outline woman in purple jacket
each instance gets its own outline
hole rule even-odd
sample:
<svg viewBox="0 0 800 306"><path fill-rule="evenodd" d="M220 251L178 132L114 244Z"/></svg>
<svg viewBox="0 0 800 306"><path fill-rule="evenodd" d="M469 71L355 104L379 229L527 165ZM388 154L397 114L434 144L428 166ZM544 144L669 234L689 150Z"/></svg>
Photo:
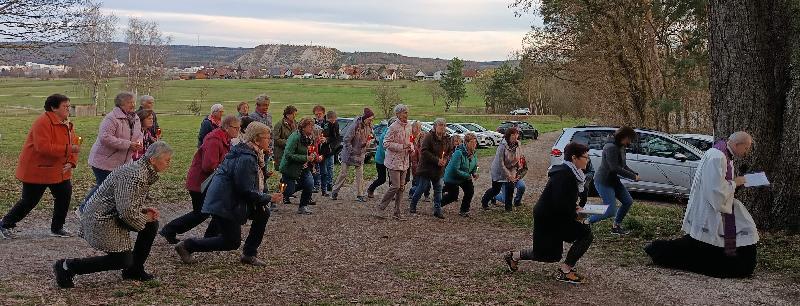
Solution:
<svg viewBox="0 0 800 306"><path fill-rule="evenodd" d="M80 210L82 211L83 207L110 173L120 166L131 161L134 153L143 149L143 135L139 118L134 111L135 103L135 95L129 92L121 92L115 98L115 108L105 116L100 126L97 138L91 149L88 162L91 167L97 183L88 194L81 205Z"/></svg>

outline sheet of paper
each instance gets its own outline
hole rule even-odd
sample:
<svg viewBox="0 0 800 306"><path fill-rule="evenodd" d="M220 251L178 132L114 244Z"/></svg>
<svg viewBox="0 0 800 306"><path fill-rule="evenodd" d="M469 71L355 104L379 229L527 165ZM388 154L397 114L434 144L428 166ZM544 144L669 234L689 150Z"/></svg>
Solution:
<svg viewBox="0 0 800 306"><path fill-rule="evenodd" d="M756 172L758 173L745 174L744 176L746 181L744 185L746 187L766 186L770 185L770 183L767 177L764 172Z"/></svg>
<svg viewBox="0 0 800 306"><path fill-rule="evenodd" d="M588 214L592 214L599 215L604 213L608 209L608 205L604 205L586 204L583 209L579 211L579 213Z"/></svg>

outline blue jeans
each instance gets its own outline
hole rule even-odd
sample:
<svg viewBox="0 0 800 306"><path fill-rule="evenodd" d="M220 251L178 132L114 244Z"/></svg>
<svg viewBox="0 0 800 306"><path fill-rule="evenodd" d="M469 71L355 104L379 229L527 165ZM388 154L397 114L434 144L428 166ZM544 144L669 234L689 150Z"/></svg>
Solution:
<svg viewBox="0 0 800 306"><path fill-rule="evenodd" d="M411 186L409 189L409 199L411 199L415 193L416 187L419 183L419 176L413 176L412 180L411 181ZM430 194L430 184L423 189L425 197L428 198Z"/></svg>
<svg viewBox="0 0 800 306"><path fill-rule="evenodd" d="M333 186L334 161L334 155L329 156L325 157L320 167L320 185L322 190L326 191Z"/></svg>
<svg viewBox="0 0 800 306"><path fill-rule="evenodd" d="M313 183L315 188L319 188L321 185L321 166L319 163L315 163L314 166L315 173L312 173L313 179Z"/></svg>
<svg viewBox="0 0 800 306"><path fill-rule="evenodd" d="M83 212L85 207L89 200L99 187L111 173L111 171L105 170L100 169L95 167L91 167L91 168L96 179L96 184L89 192L84 199L80 204L79 209L80 212Z"/></svg>
<svg viewBox="0 0 800 306"><path fill-rule="evenodd" d="M593 215L588 218L589 223L595 223L616 215L615 220L615 224L621 224L625 216L634 202L630 194L623 184L618 182L611 185L607 185L600 183L597 179L594 182L597 191L602 200L604 205L608 205L608 208L603 215ZM617 198L621 203L619 210L617 210L616 202Z"/></svg>
<svg viewBox="0 0 800 306"><path fill-rule="evenodd" d="M299 179L294 180L292 179L286 179L285 178L283 182L287 185L284 191L284 198L288 199L290 195L294 194L296 192L296 188L299 187L301 190L300 205L299 203L300 208L304 207L310 203L314 181L310 169L304 169Z"/></svg>
<svg viewBox="0 0 800 306"><path fill-rule="evenodd" d="M443 179L432 180L428 178L424 177L418 176L417 186L415 188L414 193L411 200L411 210L414 211L416 210L418 202L425 190L426 190L432 186L434 192L433 203L434 213L437 213L441 211L441 206L443 183Z"/></svg>
<svg viewBox="0 0 800 306"><path fill-rule="evenodd" d="M514 200L513 205L519 205L524 194L526 190L526 185L524 181L520 179L517 182L515 186L516 191L515 192ZM505 194L506 190L505 190L507 185L503 185L500 193L496 196L493 200L505 203Z"/></svg>

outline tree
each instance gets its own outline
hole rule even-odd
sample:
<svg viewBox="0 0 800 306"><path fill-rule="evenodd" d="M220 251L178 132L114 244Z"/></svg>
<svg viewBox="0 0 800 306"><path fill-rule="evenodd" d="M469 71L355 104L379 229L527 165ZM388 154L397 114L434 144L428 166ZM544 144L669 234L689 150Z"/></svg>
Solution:
<svg viewBox="0 0 800 306"><path fill-rule="evenodd" d="M396 87L390 86L389 84L382 82L381 84L373 88L373 92L375 95L375 100L376 104L383 114L385 119L389 119L391 117L394 107L401 102L401 99L398 91Z"/></svg>
<svg viewBox="0 0 800 306"><path fill-rule="evenodd" d="M797 164L797 158L800 154L800 79L800 22L798 14L800 7L797 1L773 0L749 1L744 0L734 1L711 0L709 5L710 51L710 91L715 135L722 138L737 130L747 130L754 138L755 142L752 154L741 162L749 165L750 169L764 171L771 177L772 187L768 189L745 189L739 196L747 206L760 228L798 232L800 227L800 168Z"/></svg>
<svg viewBox="0 0 800 306"><path fill-rule="evenodd" d="M16 57L31 52L45 53L39 52L42 48L51 44L70 41L81 29L80 24L74 21L82 19L86 11L84 6L88 2L85 0L0 0L0 61L11 61Z"/></svg>
<svg viewBox="0 0 800 306"><path fill-rule="evenodd" d="M163 82L166 71L165 66L166 59L169 51L168 46L171 40L170 37L163 37L156 22L145 21L137 18L130 18L126 34L126 41L128 44L128 61L126 64L126 79L125 86L127 90L139 94L151 94L160 88Z"/></svg>
<svg viewBox="0 0 800 306"><path fill-rule="evenodd" d="M443 89L439 83L439 81L431 81L426 83L425 83L424 87L426 91L431 97L433 106L437 105L436 104L436 100L441 98L442 97L446 94Z"/></svg>
<svg viewBox="0 0 800 306"><path fill-rule="evenodd" d="M521 80L521 74L519 69L511 66L506 63L494 71L491 82L487 88L486 93L486 105L494 114L499 110L508 110L517 107L522 101L522 97L518 89L518 85Z"/></svg>
<svg viewBox="0 0 800 306"><path fill-rule="evenodd" d="M99 95L108 85L110 79L113 75L117 49L114 44L117 20L115 15L106 15L101 12L99 4L93 4L87 11L81 22L82 31L78 34L76 50L74 60L75 64L74 68L77 73L81 83L90 94L92 102L95 106L95 110L97 113ZM102 112L105 113L106 108L104 103Z"/></svg>
<svg viewBox="0 0 800 306"><path fill-rule="evenodd" d="M488 105L486 102L488 89L492 82L494 74L494 69L488 69L480 72L480 73L472 82L472 89L475 94L484 98L486 112L489 110Z"/></svg>
<svg viewBox="0 0 800 306"><path fill-rule="evenodd" d="M456 57L454 57L447 66L447 72L445 76L444 75L440 84L446 93L446 104L445 111L448 112L452 104L456 104L457 110L460 110L460 104L462 99L466 97L466 88L465 81L463 77L463 69L464 65L463 61Z"/></svg>

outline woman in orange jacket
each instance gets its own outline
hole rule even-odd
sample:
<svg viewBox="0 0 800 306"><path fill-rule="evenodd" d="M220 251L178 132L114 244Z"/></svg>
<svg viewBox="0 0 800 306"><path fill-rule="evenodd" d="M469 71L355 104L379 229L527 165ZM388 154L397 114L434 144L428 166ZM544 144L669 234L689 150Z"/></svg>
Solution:
<svg viewBox="0 0 800 306"><path fill-rule="evenodd" d="M3 218L0 222L0 238L5 239L15 238L10 230L32 210L39 202L45 191L49 188L54 199L54 209L50 235L60 237L69 237L73 235L63 228L72 193L72 169L76 167L78 154L80 150L79 139L74 133L73 124L68 120L70 105L69 97L59 94L54 94L47 98L44 105L46 111L35 120L28 134L20 155L15 177L22 182L22 194L20 199Z"/></svg>

